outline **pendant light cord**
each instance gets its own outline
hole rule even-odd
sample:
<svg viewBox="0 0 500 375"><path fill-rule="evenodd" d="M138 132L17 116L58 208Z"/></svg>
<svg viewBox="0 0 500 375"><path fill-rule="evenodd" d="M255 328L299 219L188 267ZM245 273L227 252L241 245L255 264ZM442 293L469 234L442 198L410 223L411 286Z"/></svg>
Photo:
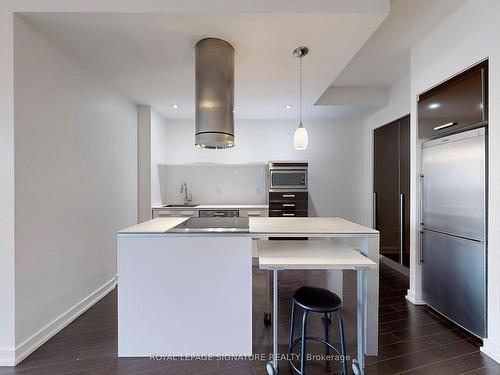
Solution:
<svg viewBox="0 0 500 375"><path fill-rule="evenodd" d="M300 55L299 58L299 127L302 127L302 55Z"/></svg>

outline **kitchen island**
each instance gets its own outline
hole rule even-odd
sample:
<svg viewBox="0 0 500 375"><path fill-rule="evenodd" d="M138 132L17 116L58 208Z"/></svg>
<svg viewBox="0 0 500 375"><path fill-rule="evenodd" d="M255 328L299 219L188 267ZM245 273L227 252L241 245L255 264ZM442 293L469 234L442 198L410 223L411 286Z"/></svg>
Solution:
<svg viewBox="0 0 500 375"><path fill-rule="evenodd" d="M248 227L247 231L196 233L187 231L169 232L175 227L185 222L188 218L158 218L118 232L118 294L119 356L126 357L161 355L169 356L202 355L252 355L252 241L265 240L269 237L302 237L331 239L333 255L337 241L342 248L348 243L378 265L379 237L378 231L339 218L248 218ZM378 267L366 272L361 300L365 313L364 337L366 355L376 355L378 350Z"/></svg>

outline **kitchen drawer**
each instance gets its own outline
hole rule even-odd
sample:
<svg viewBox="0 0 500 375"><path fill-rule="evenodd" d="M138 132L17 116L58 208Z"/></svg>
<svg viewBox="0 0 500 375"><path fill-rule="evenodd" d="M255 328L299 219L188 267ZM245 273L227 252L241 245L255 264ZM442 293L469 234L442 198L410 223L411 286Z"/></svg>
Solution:
<svg viewBox="0 0 500 375"><path fill-rule="evenodd" d="M198 211L196 210L165 210L162 209L158 210L153 210L153 214L152 216L154 220L154 218L169 217L194 217L198 216Z"/></svg>
<svg viewBox="0 0 500 375"><path fill-rule="evenodd" d="M171 210L153 210L152 215L152 217L153 219L161 217L175 217L175 216Z"/></svg>
<svg viewBox="0 0 500 375"><path fill-rule="evenodd" d="M307 202L308 198L308 193L306 192L269 192L269 202L297 202L301 201L303 202Z"/></svg>
<svg viewBox="0 0 500 375"><path fill-rule="evenodd" d="M269 207L270 210L281 210L300 211L307 211L308 209L308 202L306 201L299 201L295 202L270 202Z"/></svg>
<svg viewBox="0 0 500 375"><path fill-rule="evenodd" d="M306 210L299 211L289 210L270 210L269 212L269 216L272 217L308 217L308 211Z"/></svg>
<svg viewBox="0 0 500 375"><path fill-rule="evenodd" d="M240 209L239 212L239 216L242 217L267 217L268 215L268 210L266 209Z"/></svg>

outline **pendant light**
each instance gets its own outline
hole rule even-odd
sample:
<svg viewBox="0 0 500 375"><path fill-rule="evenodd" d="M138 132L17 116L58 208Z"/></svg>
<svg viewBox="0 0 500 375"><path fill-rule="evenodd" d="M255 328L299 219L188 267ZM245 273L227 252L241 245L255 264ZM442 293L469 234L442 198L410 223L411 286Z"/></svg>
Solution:
<svg viewBox="0 0 500 375"><path fill-rule="evenodd" d="M293 50L293 55L299 59L299 124L294 134L294 146L296 150L306 150L308 145L308 134L306 128L303 127L302 120L302 57L306 56L308 52L308 47L299 47Z"/></svg>

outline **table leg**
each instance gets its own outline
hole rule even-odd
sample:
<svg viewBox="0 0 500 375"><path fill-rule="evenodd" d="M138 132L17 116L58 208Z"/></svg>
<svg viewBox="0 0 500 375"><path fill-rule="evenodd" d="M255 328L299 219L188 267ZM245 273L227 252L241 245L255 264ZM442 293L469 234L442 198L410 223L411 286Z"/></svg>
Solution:
<svg viewBox="0 0 500 375"><path fill-rule="evenodd" d="M375 237L363 238L361 241L360 252L366 256L377 264L377 268L366 271L364 291L365 321L365 355L378 355L378 324L379 302L379 271L378 267L379 261L379 236Z"/></svg>
<svg viewBox="0 0 500 375"><path fill-rule="evenodd" d="M278 270L274 268L273 273L273 307L272 320L273 342L273 350L272 357L271 361L267 363L266 368L269 375L274 375L278 374L279 370L278 359Z"/></svg>
<svg viewBox="0 0 500 375"><path fill-rule="evenodd" d="M277 374L278 372L278 271L276 268L273 272L273 364Z"/></svg>
<svg viewBox="0 0 500 375"><path fill-rule="evenodd" d="M359 367L357 372L355 368L356 366L354 361L353 364L353 369L355 372L355 374L363 374L365 366L365 348L366 340L365 342L366 334L365 327L366 323L365 306L366 278L365 273L366 275L366 270L357 270L357 356L356 360Z"/></svg>

